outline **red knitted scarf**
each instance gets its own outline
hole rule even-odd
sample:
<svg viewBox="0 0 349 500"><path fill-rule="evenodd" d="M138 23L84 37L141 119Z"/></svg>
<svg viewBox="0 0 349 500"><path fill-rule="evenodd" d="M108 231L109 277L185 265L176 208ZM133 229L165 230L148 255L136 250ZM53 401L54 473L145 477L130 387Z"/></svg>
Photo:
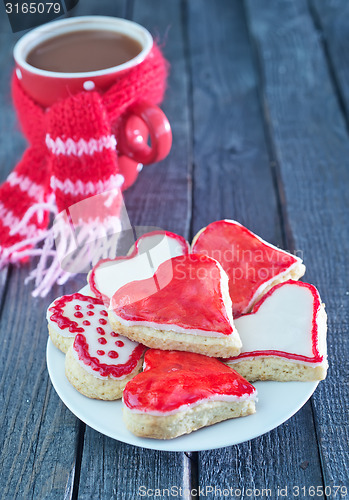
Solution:
<svg viewBox="0 0 349 500"><path fill-rule="evenodd" d="M34 247L46 238L50 211L60 212L87 198L122 186L123 178L118 171L118 159L117 140L120 117L130 106L138 101L147 101L153 104L161 103L165 91L167 72L167 64L159 48L155 44L148 57L140 64L118 78L114 85L103 93L95 91L86 91L63 100L46 109L41 108L23 91L15 74L12 83L13 100L23 132L30 143L22 158L0 189L0 267L9 263L20 262L33 255L40 255L42 250ZM53 278L51 275L51 280L46 280L46 286L39 288L39 294L47 293ZM61 270L57 268L55 278L62 277ZM117 208L115 204L109 210L115 215ZM120 207L120 199L116 204ZM57 206L53 210L53 203Z"/></svg>

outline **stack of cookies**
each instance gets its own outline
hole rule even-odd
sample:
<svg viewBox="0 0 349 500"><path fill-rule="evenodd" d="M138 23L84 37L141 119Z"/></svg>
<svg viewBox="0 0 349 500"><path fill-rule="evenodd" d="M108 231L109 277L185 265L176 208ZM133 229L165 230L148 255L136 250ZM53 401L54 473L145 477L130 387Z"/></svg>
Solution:
<svg viewBox="0 0 349 500"><path fill-rule="evenodd" d="M149 233L138 239L128 256L101 260L88 275L89 295L75 294L58 298L49 306L47 315L50 337L54 344L66 354L66 376L75 388L87 397L109 400L122 398L125 424L130 431L139 436L163 439L169 439L227 419L245 416L255 412L257 391L250 383L258 380L305 381L325 379L327 369L326 342L326 314L318 292L313 285L297 281L306 271L301 259L268 243L237 222L228 219L211 223L196 235L191 246L180 236L165 231Z"/></svg>

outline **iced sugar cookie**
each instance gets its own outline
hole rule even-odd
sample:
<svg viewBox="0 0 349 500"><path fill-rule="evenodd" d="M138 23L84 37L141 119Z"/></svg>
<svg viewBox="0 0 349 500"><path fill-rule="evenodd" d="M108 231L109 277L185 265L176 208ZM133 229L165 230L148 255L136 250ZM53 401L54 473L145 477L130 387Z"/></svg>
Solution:
<svg viewBox="0 0 349 500"><path fill-rule="evenodd" d="M161 439L168 439L176 437L227 419L249 415L255 412L256 389L233 370L216 359L193 353L172 351L148 350L145 355L143 371L126 385L123 395L123 416L127 428L137 436Z"/></svg>
<svg viewBox="0 0 349 500"><path fill-rule="evenodd" d="M87 397L106 400L114 400L122 397L122 391L128 381L142 369L142 359L145 347L122 336L112 330L103 304L90 304L85 316L86 320L81 319L85 331L76 333L73 345L68 349L65 362L65 370L68 380L76 389ZM85 301L79 297L78 301L81 308L77 310L83 314Z"/></svg>
<svg viewBox="0 0 349 500"><path fill-rule="evenodd" d="M106 305L109 305L110 300L115 291L127 283L131 281L144 279L152 277L155 271L161 263L173 257L180 255L185 255L189 253L189 244L184 238L174 233L163 231L156 231L146 234L139 238L135 243L130 255L126 257L118 257L114 259L105 259L98 262L94 267L88 277L88 282L92 291L96 296L104 301Z"/></svg>
<svg viewBox="0 0 349 500"><path fill-rule="evenodd" d="M91 317L95 315L98 309L98 316L105 318L107 315L102 301L96 298L79 293L75 293L70 295L66 295L58 298L53 301L48 308L47 313L48 329L50 337L54 345L63 352L66 353L68 349L72 344L77 333L84 333L91 322Z"/></svg>
<svg viewBox="0 0 349 500"><path fill-rule="evenodd" d="M227 276L218 262L206 256L194 254L172 258L161 264L152 278L130 283L121 288L114 294L108 311L110 322L114 330L149 347L167 350L178 350L195 352L218 357L230 355L236 355L240 352L241 342L233 323Z"/></svg>
<svg viewBox="0 0 349 500"><path fill-rule="evenodd" d="M298 279L304 275L305 269L301 259L268 243L234 220L221 220L210 224L195 236L192 245L192 252L205 254L218 260L229 277L229 288L232 301L234 318L242 314L249 312L260 297L276 284L291 279Z"/></svg>
<svg viewBox="0 0 349 500"><path fill-rule="evenodd" d="M249 381L264 380L277 380L281 381L298 380L321 380L326 377L327 367L326 342L326 313L318 292L314 286L309 284L290 280L271 289L255 306L252 313L240 317L235 322L242 340L243 347L240 355L230 359L227 363Z"/></svg>

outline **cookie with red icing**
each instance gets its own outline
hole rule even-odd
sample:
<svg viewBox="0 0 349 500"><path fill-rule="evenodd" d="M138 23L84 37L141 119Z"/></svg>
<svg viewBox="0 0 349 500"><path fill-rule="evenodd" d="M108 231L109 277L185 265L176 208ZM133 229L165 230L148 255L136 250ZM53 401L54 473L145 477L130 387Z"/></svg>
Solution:
<svg viewBox="0 0 349 500"><path fill-rule="evenodd" d="M192 245L192 252L205 254L218 260L229 277L229 289L233 307L233 314L235 318L250 311L255 303L271 288L278 283L292 279L297 280L304 275L305 269L301 259L267 242L234 220L221 220L212 223L200 231L194 238Z"/></svg>
<svg viewBox="0 0 349 500"><path fill-rule="evenodd" d="M126 385L123 395L123 416L127 428L137 436L161 439L170 439L227 419L249 415L255 412L256 389L240 375L216 359L207 357L196 353L173 351L149 350L145 353L143 372L136 376Z"/></svg>
<svg viewBox="0 0 349 500"><path fill-rule="evenodd" d="M189 244L183 237L171 232L163 231L153 231L138 238L127 257L118 257L114 259L103 259L96 264L88 276L88 281L91 291L108 306L111 298L116 291L128 282L152 277L154 273L161 263L173 257L180 255L185 255L189 253Z"/></svg>
<svg viewBox="0 0 349 500"><path fill-rule="evenodd" d="M55 300L48 309L47 314L50 338L59 349L66 353L65 368L66 375L71 384L81 393L91 398L110 400L121 398L123 389L128 381L141 370L145 347L124 337L113 331L109 323L108 314L102 301L96 298L78 293L63 296Z"/></svg>
<svg viewBox="0 0 349 500"><path fill-rule="evenodd" d="M113 295L109 309L109 319L114 330L149 347L170 350L190 351L217 357L236 355L240 352L241 342L238 334L234 326L228 289L228 278L218 262L207 256L195 254L175 257L162 263L151 278L126 284Z"/></svg>
<svg viewBox="0 0 349 500"><path fill-rule="evenodd" d="M84 333L91 324L91 318L96 318L97 316L104 321L108 320L106 312L102 301L99 299L79 293L63 296L54 300L47 309L47 315L48 329L51 340L56 347L65 353L72 344L77 333Z"/></svg>
<svg viewBox="0 0 349 500"><path fill-rule="evenodd" d="M312 285L305 283L291 280L280 284L271 289L255 306L252 313L242 316L235 320L243 345L241 353L237 356L224 361L250 381L263 380L276 380L280 381L301 380L321 380L326 377L327 367L326 334L326 314L317 289Z"/></svg>
<svg viewBox="0 0 349 500"><path fill-rule="evenodd" d="M70 383L82 394L90 398L105 400L112 400L121 399L125 384L141 371L145 347L122 336L114 333L109 327L103 336L96 334L90 329L86 335L77 333L72 347L69 348L65 359L65 373Z"/></svg>

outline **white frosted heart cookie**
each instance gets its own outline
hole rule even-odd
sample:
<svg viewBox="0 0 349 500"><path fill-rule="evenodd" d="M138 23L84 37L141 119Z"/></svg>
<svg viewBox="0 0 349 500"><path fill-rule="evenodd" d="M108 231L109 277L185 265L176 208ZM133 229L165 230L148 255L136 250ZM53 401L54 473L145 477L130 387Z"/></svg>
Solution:
<svg viewBox="0 0 349 500"><path fill-rule="evenodd" d="M68 349L65 362L65 370L68 380L76 389L87 397L106 400L113 400L121 398L123 389L128 381L141 370L143 356L145 349L141 344L132 341L114 332L109 323L104 305L87 301L90 308L87 311L88 319L82 320L83 330L76 333L73 343ZM74 294L81 296L72 301L75 306L80 306L79 312L83 314L83 307L86 301L84 296L80 294Z"/></svg>
<svg viewBox="0 0 349 500"><path fill-rule="evenodd" d="M107 321L107 314L100 311L104 310L103 302L96 298L79 293L75 293L57 298L51 303L47 310L47 318L49 335L54 345L63 352L66 353L68 349L73 343L76 334L85 332L86 328L91 322L91 317L95 316L94 308L99 307L99 315L105 319L102 321Z"/></svg>
<svg viewBox="0 0 349 500"><path fill-rule="evenodd" d="M305 381L310 380L320 380L325 379L328 365L326 343L327 320L326 313L318 292L314 286L306 283L291 280L273 287L255 306L253 312L236 319L235 323L240 335L243 346L240 354L224 361L249 381L264 380L290 381L295 380Z"/></svg>
<svg viewBox="0 0 349 500"><path fill-rule="evenodd" d="M189 253L189 244L184 238L174 233L163 231L155 231L141 236L135 243L131 252L127 257L118 257L114 259L103 259L96 264L88 276L88 282L92 292L108 306L113 295L116 291L124 285L132 281L150 278L162 262L179 255L185 255Z"/></svg>
<svg viewBox="0 0 349 500"><path fill-rule="evenodd" d="M228 289L228 278L219 263L210 257L196 254L175 257L161 264L152 278L132 282L119 289L113 296L108 310L110 322L114 330L149 347L167 350L190 351L220 358L227 353L234 356L240 352L241 342L238 334L234 326Z"/></svg>

